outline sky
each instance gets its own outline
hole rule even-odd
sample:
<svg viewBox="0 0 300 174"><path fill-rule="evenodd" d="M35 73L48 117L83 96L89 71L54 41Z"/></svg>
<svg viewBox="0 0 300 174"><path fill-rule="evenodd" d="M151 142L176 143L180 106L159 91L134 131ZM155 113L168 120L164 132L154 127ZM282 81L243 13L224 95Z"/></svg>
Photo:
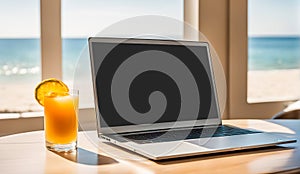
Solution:
<svg viewBox="0 0 300 174"><path fill-rule="evenodd" d="M277 35L287 35L296 36L294 35L300 36L300 0L248 0L248 34L251 36L270 35L268 36Z"/></svg>
<svg viewBox="0 0 300 174"><path fill-rule="evenodd" d="M103 29L114 23L127 18L143 15L161 15L174 18L179 20L183 20L183 0L105 0L61 0L62 4L62 37L85 37L94 35ZM39 0L0 0L0 37L39 37L40 28L39 15Z"/></svg>
<svg viewBox="0 0 300 174"><path fill-rule="evenodd" d="M114 23L127 18L142 15L161 15L171 17L179 20L183 20L183 0L96 0L62 0L62 33L63 37L87 37L95 34L102 29ZM300 35L300 0L249 0L248 17L248 30L250 36L271 35ZM40 17L39 0L0 0L0 38L8 38L39 37L40 33Z"/></svg>
<svg viewBox="0 0 300 174"><path fill-rule="evenodd" d="M39 14L39 0L0 0L0 37L37 37L41 34L39 34L40 29Z"/></svg>

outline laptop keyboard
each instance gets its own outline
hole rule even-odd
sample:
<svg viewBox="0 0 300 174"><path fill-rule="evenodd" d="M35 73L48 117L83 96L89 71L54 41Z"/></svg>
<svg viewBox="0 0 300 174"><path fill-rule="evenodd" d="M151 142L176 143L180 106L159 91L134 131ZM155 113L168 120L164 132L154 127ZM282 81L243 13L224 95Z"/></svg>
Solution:
<svg viewBox="0 0 300 174"><path fill-rule="evenodd" d="M156 132L144 133L127 135L123 135L123 138L125 138L137 143L142 144L148 143L165 142L181 140L192 139L202 138L215 137L220 137L237 135L248 134L261 133L257 131L252 131L244 129L228 126L222 125L218 127L197 128L189 129L173 130L169 130Z"/></svg>

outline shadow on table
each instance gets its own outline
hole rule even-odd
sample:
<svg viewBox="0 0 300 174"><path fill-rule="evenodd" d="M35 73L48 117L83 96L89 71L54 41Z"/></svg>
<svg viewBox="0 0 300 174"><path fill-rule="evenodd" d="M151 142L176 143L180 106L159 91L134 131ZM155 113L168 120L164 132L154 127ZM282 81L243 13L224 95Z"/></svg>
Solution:
<svg viewBox="0 0 300 174"><path fill-rule="evenodd" d="M119 163L117 161L112 158L106 156L100 155L96 153L89 151L86 150L81 148L77 148L77 151L71 153L59 152L51 151L54 153L66 159L74 162L77 163L89 165L103 165Z"/></svg>

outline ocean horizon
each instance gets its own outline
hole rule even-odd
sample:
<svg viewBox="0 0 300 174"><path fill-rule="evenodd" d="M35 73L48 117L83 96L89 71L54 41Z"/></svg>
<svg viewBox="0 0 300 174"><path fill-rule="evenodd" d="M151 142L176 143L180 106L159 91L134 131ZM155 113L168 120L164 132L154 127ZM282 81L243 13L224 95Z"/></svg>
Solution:
<svg viewBox="0 0 300 174"><path fill-rule="evenodd" d="M255 36L257 37L248 37L248 70L270 70L291 69L300 69L300 36L265 36L261 37Z"/></svg>
<svg viewBox="0 0 300 174"><path fill-rule="evenodd" d="M40 56L40 38L0 38L0 81L7 83L18 83L29 79L40 80L41 67ZM285 37L281 36L269 36L259 37L249 37L248 42L248 71L259 70L269 70L292 69L300 69L300 37L292 36ZM88 43L87 38L62 38L62 45L63 69L63 78L68 80L73 78L73 73L75 69L75 63L80 57L82 50L86 48Z"/></svg>
<svg viewBox="0 0 300 174"><path fill-rule="evenodd" d="M264 70L287 69L296 69L300 68L300 37L285 37L281 36L277 37L271 36L273 37L250 37L248 40L248 70ZM37 38L0 38L0 76L32 75L40 74L40 40ZM74 63L79 57L81 52L87 45L87 38L62 38L63 70L68 77L67 73L74 69Z"/></svg>
<svg viewBox="0 0 300 174"><path fill-rule="evenodd" d="M27 98L21 99L24 104L10 103L11 106L4 107L0 105L0 113L13 112L20 112L36 110L37 104L34 100L33 95L34 85L41 81L40 56L40 40L37 38L0 38L0 74L1 90L0 95L7 99L12 96L6 92L11 88L21 89L27 84L27 88L24 95L28 95ZM248 71L263 71L288 69L300 69L300 37L250 37L248 41ZM74 72L76 67L76 63L81 55L81 53L87 46L88 42L86 38L62 38L63 76L63 81L72 81L74 77Z"/></svg>
<svg viewBox="0 0 300 174"><path fill-rule="evenodd" d="M34 78L32 79L40 78L40 69L41 65L40 56L40 38L0 38L0 80L7 80L5 82L14 81L14 77L21 76L25 78ZM62 39L62 48L63 66L64 78L68 78L72 77L75 66L74 63L80 56L81 52L87 45L87 39L83 38L69 38L65 39Z"/></svg>

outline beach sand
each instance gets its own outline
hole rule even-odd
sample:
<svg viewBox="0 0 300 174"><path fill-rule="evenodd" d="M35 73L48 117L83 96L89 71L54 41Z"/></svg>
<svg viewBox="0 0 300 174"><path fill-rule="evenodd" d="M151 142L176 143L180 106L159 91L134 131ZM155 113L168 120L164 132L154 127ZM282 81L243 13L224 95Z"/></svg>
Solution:
<svg viewBox="0 0 300 174"><path fill-rule="evenodd" d="M270 101L287 100L300 98L300 70L296 69L297 70L280 70L258 71L248 71L248 102L263 102ZM17 85L8 84L0 86L0 96L2 96L0 100L0 113L7 112L20 112L37 111L41 111L44 109L34 100L34 89L36 85L35 83L21 83ZM81 100L85 100L82 97Z"/></svg>
<svg viewBox="0 0 300 174"><path fill-rule="evenodd" d="M11 84L1 85L0 90L0 96L2 96L0 100L0 113L7 112L24 112L37 111L41 111L44 109L37 102L34 97L34 90L36 86L36 84L30 83L25 83L16 85Z"/></svg>
<svg viewBox="0 0 300 174"><path fill-rule="evenodd" d="M257 71L248 71L248 102L252 103L255 102L279 101L286 100L296 100L300 98L300 69L294 69L290 70L279 70Z"/></svg>

